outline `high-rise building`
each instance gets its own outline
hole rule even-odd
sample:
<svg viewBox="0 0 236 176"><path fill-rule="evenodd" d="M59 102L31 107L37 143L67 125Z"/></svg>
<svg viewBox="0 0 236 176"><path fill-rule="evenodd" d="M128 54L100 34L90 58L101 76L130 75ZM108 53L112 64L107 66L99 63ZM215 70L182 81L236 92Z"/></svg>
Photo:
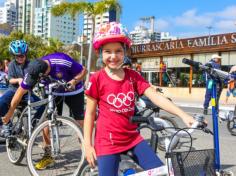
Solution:
<svg viewBox="0 0 236 176"><path fill-rule="evenodd" d="M171 36L169 32L161 32L161 41L168 41L173 40L177 40L177 37L173 36Z"/></svg>
<svg viewBox="0 0 236 176"><path fill-rule="evenodd" d="M71 16L67 14L62 16L56 17L52 15L50 11L51 7L61 2L62 1L55 1L57 0L52 1L46 0L36 0L35 6L34 17L33 33L38 36L40 36L45 39L52 38L56 38L60 40L62 42L66 44L70 44L74 41L76 40L78 33L78 17L77 17L73 19L72 18Z"/></svg>
<svg viewBox="0 0 236 176"><path fill-rule="evenodd" d="M14 27L16 23L16 8L15 4L9 1L7 1L5 2L3 7L0 7L0 24L8 23L10 26Z"/></svg>
<svg viewBox="0 0 236 176"><path fill-rule="evenodd" d="M119 22L120 20L120 10L117 10L113 9L111 10L110 10L101 15L97 15L95 18L95 30L97 29L98 25L102 24L103 23L115 21ZM90 17L86 14L84 14L84 20L83 33L83 37L84 35L87 39L87 41L85 42L89 43L90 39L91 32L92 26L92 21Z"/></svg>
<svg viewBox="0 0 236 176"><path fill-rule="evenodd" d="M141 44L153 42L157 42L161 40L161 34L158 32L154 32L154 31L143 26L136 26L134 30L135 31L131 31L130 34L133 44Z"/></svg>
<svg viewBox="0 0 236 176"><path fill-rule="evenodd" d="M10 0L13 1L16 7L16 25L15 25L17 30L20 31L22 31L24 33L32 33L33 28L32 27L34 14L35 0Z"/></svg>

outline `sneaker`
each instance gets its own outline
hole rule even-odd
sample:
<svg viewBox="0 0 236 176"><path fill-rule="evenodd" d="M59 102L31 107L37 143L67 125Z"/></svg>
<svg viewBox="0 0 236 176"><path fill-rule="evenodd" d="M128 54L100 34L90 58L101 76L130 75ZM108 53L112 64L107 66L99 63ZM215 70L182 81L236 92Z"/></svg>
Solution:
<svg viewBox="0 0 236 176"><path fill-rule="evenodd" d="M208 114L208 109L204 108L203 114L206 115Z"/></svg>
<svg viewBox="0 0 236 176"><path fill-rule="evenodd" d="M54 160L50 155L44 155L42 159L37 163L35 164L35 168L38 170L42 170L48 168L46 167L50 167L53 166L55 161Z"/></svg>
<svg viewBox="0 0 236 176"><path fill-rule="evenodd" d="M3 124L2 126L1 135L0 133L1 137L2 137L6 138L11 135L12 127L13 125L11 121L7 124Z"/></svg>

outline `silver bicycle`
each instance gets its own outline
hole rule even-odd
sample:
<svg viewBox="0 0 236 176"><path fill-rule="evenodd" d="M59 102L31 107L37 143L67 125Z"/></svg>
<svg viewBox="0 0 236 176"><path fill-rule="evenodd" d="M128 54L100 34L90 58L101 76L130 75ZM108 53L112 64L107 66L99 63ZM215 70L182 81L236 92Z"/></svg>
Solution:
<svg viewBox="0 0 236 176"><path fill-rule="evenodd" d="M84 161L84 146L82 130L78 125L72 118L68 117L58 116L55 109L54 102L54 97L52 93L54 89L60 86L66 87L67 85L65 82L53 80L53 82L49 84L48 98L43 100L47 105L47 113L45 114L46 120L35 128L28 142L27 149L27 157L28 167L32 175L36 176L41 175L43 176L48 175L72 175L76 176L79 172L80 168ZM50 144L50 152L53 162L49 167L44 168L40 170L36 168L36 164L41 160L45 153L45 144L46 138L47 136ZM47 134L45 138L45 133Z"/></svg>
<svg viewBox="0 0 236 176"><path fill-rule="evenodd" d="M12 124L11 134L6 140L6 149L8 157L11 163L16 164L16 165L20 164L25 155L27 144L32 132L33 128L38 124L42 123L44 121L44 117L46 112L45 110L44 112L40 119L36 119L34 116L37 110L37 107L39 107L47 103L46 102L45 100L44 100L32 103L31 103L30 99L31 95L30 91L27 96L28 96L28 100L27 103L23 101L20 104L16 109L13 116L12 121L13 126Z"/></svg>

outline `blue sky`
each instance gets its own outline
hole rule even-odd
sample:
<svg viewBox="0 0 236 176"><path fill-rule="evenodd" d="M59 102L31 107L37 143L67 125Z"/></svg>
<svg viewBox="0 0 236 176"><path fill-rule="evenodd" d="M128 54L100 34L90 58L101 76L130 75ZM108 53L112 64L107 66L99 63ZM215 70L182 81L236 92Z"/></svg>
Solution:
<svg viewBox="0 0 236 176"><path fill-rule="evenodd" d="M211 33L219 33L236 32L236 0L120 0L121 4L123 8L121 18L121 22L127 26L129 30L133 30L137 24L141 24L140 17L151 16L155 16L155 30L160 31L170 32L170 34L179 37L186 37L202 35L208 35L209 31L208 26L212 26Z"/></svg>
<svg viewBox="0 0 236 176"><path fill-rule="evenodd" d="M201 35L208 35L209 31L208 26L212 26L211 34L220 33L236 32L236 0L120 0L122 7L121 22L126 25L129 31L133 30L136 25L141 24L140 18L142 17L155 16L155 30L163 32L170 32L171 36L184 37L189 37ZM3 4L4 0L0 0L0 5Z"/></svg>

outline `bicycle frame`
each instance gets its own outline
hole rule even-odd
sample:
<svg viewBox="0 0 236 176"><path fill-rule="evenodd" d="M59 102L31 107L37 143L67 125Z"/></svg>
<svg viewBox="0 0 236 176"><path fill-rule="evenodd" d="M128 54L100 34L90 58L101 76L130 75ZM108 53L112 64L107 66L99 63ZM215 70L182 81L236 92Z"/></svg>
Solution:
<svg viewBox="0 0 236 176"><path fill-rule="evenodd" d="M170 176L174 176L174 174L172 166L171 160L167 158L166 161L166 165L156 168L155 168L141 172L130 175L131 176L156 176L156 175L160 176L164 176L168 175ZM174 145L179 139L180 138L188 135L194 132L194 129L196 129L198 125L202 122L203 119L197 119L195 120L199 120L191 126L191 128L186 131L179 131L175 132L171 130L170 133L174 134L175 135L171 139L167 137L165 139L166 148L166 152L169 153L172 151ZM164 128L166 127L165 125L167 125L165 121L161 119L159 119L158 122L164 124ZM155 122L157 122L156 120L155 118ZM165 130L169 130L171 129L167 129Z"/></svg>
<svg viewBox="0 0 236 176"><path fill-rule="evenodd" d="M48 103L48 99L46 98L36 102L32 103L31 103L30 99L31 95L31 91L29 91L28 95L28 99L27 104L28 110L27 115L28 113L28 137L30 137L32 133L32 124L31 120L32 120L31 118L32 114L31 112L32 108L38 107L44 105ZM43 118L46 112L47 107L45 107L45 109L41 117L41 120L39 121L43 121L42 116Z"/></svg>
<svg viewBox="0 0 236 176"><path fill-rule="evenodd" d="M58 155L60 152L60 143L59 139L58 126L54 123L58 123L57 122L55 118L54 108L53 97L53 93L52 95L53 89L54 87L58 86L58 85L57 81L56 83L50 83L49 86L48 104L48 111L47 109L49 124L49 131L51 132L50 134L51 150L53 154Z"/></svg>

